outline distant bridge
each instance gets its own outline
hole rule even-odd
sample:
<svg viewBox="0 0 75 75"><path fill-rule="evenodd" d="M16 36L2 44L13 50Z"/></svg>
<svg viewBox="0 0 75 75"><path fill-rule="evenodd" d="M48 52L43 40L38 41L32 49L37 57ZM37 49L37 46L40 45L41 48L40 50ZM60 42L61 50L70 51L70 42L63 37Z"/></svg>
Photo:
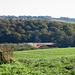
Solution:
<svg viewBox="0 0 75 75"><path fill-rule="evenodd" d="M57 46L57 43L26 43L36 48L39 48L40 46L47 45L53 46Z"/></svg>

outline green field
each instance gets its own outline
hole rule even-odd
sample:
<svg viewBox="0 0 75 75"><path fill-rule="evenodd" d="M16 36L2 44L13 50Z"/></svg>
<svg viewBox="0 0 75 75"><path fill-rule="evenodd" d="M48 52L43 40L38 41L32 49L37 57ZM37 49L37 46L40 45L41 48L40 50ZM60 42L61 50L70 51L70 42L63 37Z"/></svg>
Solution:
<svg viewBox="0 0 75 75"><path fill-rule="evenodd" d="M54 48L50 49L40 49L36 50L22 51L15 51L15 53L14 54L16 59L25 59L30 60L28 59L32 60L43 59L54 59L58 57L63 57L61 56L68 57L75 56L75 48Z"/></svg>
<svg viewBox="0 0 75 75"><path fill-rule="evenodd" d="M16 60L16 61L11 63L5 64L0 65L0 75L75 75L75 48L53 48L49 49L39 49L35 50L21 51L14 51L14 57Z"/></svg>

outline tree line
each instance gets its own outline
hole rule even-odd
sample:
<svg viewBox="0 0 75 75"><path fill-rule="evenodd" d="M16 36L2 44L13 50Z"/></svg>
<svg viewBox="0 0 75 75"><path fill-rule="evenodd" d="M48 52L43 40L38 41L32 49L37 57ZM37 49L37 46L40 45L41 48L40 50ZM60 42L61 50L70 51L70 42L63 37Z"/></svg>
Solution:
<svg viewBox="0 0 75 75"><path fill-rule="evenodd" d="M11 19L18 20L16 19L28 20L33 20L31 19L36 20L42 19L45 20L49 20L50 21L52 19L51 16L0 16L0 19Z"/></svg>
<svg viewBox="0 0 75 75"><path fill-rule="evenodd" d="M51 21L55 21L53 20L57 21L56 20L58 21L63 20L61 21L71 22L75 22L75 18L63 17L58 18L54 18L50 16L0 16L0 19L9 19L9 20L11 19L15 20L19 19L26 20L37 20L41 19Z"/></svg>
<svg viewBox="0 0 75 75"><path fill-rule="evenodd" d="M40 42L44 43L47 42L51 42L58 43L58 47L75 47L75 24L60 22L51 21L45 20L18 20L20 19L15 20L9 19L11 20L5 19L0 19L0 43L24 43L28 42L26 43L31 42L37 43Z"/></svg>

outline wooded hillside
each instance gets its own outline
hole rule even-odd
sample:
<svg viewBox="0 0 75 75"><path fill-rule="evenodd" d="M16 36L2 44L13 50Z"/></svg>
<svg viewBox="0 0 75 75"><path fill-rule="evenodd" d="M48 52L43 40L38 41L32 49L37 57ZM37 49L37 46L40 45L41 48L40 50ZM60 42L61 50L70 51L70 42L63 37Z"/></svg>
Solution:
<svg viewBox="0 0 75 75"><path fill-rule="evenodd" d="M41 42L51 42L58 43L58 46L61 47L66 47L70 46L75 47L75 24L60 22L51 21L43 20L14 20L0 19L0 43L17 43L32 42L38 42L36 43Z"/></svg>

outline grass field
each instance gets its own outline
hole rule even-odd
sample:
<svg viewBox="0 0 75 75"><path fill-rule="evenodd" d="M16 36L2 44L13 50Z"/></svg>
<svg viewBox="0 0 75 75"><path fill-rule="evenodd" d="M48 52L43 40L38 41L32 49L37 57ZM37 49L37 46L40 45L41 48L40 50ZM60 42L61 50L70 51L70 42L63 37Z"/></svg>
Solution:
<svg viewBox="0 0 75 75"><path fill-rule="evenodd" d="M61 56L68 57L75 56L75 48L54 48L50 49L40 49L36 50L22 51L15 51L15 53L14 54L16 59L25 59L30 60L28 59L32 60L43 59L54 59L58 57L63 57Z"/></svg>
<svg viewBox="0 0 75 75"><path fill-rule="evenodd" d="M40 49L36 50L20 51L15 51L14 53L14 57L16 60L16 61L11 63L5 64L0 65L0 75L75 75L75 48L52 48L50 49Z"/></svg>

